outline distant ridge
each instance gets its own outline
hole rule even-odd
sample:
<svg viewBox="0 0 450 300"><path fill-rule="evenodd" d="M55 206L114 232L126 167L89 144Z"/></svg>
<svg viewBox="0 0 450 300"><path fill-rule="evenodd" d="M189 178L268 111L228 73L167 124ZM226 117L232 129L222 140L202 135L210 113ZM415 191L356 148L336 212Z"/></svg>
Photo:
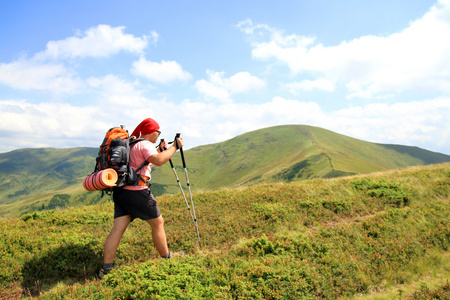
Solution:
<svg viewBox="0 0 450 300"><path fill-rule="evenodd" d="M353 138L317 127L302 125L285 125L261 129L246 133L220 143L199 146L185 151L186 159L190 182L193 189L213 189L253 185L261 183L282 182L289 182L315 178L329 178L382 171L407 167L450 162L450 156L416 147L373 143ZM34 149L22 149L0 154L0 219L47 208L53 198L53 204L62 199L67 199L68 206L77 206L106 201L100 198L100 192L86 192L82 186L82 180L93 171L98 148L81 147L65 149L44 148ZM179 189L171 168L166 166L155 167L152 173L152 190L154 194L178 193ZM183 183L184 176L178 152L172 159Z"/></svg>
<svg viewBox="0 0 450 300"><path fill-rule="evenodd" d="M434 164L443 161L447 161L449 156L441 153L429 151L418 147L412 146L408 146L389 144L377 144L384 147L392 149L400 153L405 153L418 158L424 162L424 164Z"/></svg>

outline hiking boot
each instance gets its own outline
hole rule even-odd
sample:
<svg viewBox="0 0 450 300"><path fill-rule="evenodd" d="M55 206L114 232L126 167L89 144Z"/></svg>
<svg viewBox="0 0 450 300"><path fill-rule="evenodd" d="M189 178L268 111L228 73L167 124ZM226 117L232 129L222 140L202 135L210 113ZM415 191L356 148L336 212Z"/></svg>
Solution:
<svg viewBox="0 0 450 300"><path fill-rule="evenodd" d="M108 274L113 270L120 268L116 266L114 266L111 268L106 269L102 267L98 273L96 274L97 278L101 280Z"/></svg>

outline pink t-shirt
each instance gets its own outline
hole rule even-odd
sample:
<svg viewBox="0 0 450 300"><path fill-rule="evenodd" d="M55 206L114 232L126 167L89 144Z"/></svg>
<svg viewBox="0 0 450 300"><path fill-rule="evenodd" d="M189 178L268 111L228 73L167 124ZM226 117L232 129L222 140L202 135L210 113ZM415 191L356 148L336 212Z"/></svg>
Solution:
<svg viewBox="0 0 450 300"><path fill-rule="evenodd" d="M154 145L149 141L146 140L135 143L137 144L132 145L130 153L130 166L135 170L137 170L141 164L145 161L147 161L149 157L158 153ZM152 164L147 164L149 165L143 167L138 173L151 178L151 172ZM139 190L146 189L147 186L138 185L136 186L125 186L124 189L131 190Z"/></svg>

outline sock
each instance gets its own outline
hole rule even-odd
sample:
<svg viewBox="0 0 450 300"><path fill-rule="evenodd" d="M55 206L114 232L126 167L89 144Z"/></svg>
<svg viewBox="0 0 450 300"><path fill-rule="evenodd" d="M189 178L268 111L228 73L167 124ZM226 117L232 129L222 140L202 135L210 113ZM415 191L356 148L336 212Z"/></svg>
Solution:
<svg viewBox="0 0 450 300"><path fill-rule="evenodd" d="M114 263L109 263L105 264L104 262L103 267L103 269L106 270L112 269L114 265Z"/></svg>
<svg viewBox="0 0 450 300"><path fill-rule="evenodd" d="M165 255L161 257L167 259L171 257L171 252L170 251Z"/></svg>

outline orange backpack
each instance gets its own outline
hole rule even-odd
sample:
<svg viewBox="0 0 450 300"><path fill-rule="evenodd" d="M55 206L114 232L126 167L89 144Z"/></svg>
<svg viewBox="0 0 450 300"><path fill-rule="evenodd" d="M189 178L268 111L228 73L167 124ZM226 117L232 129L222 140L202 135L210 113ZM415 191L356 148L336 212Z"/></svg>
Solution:
<svg viewBox="0 0 450 300"><path fill-rule="evenodd" d="M137 170L133 170L129 165L130 147L133 144L144 139L136 139L131 141L127 130L125 130L123 124L119 127L114 127L108 130L102 143L99 148L98 156L96 159L96 164L94 172L96 172L110 168L114 169L117 173L118 177L116 184L116 187L122 187L126 185L136 185L141 177L137 172L149 163L145 161Z"/></svg>
<svg viewBox="0 0 450 300"><path fill-rule="evenodd" d="M128 161L128 157L126 157L127 152L127 147L129 144L129 140L128 131L122 127L114 127L108 130L102 143L99 150L97 161L96 171L105 170L103 169L112 168L117 171L127 165Z"/></svg>

